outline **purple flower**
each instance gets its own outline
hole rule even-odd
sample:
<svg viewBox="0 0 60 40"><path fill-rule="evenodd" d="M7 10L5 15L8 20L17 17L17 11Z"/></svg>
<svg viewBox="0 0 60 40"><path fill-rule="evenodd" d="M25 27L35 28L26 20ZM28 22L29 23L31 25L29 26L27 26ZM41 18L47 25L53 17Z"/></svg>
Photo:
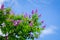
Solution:
<svg viewBox="0 0 60 40"><path fill-rule="evenodd" d="M41 22L42 23L44 23L43 19Z"/></svg>
<svg viewBox="0 0 60 40"><path fill-rule="evenodd" d="M34 10L32 10L32 14L34 14Z"/></svg>
<svg viewBox="0 0 60 40"><path fill-rule="evenodd" d="M39 11L36 9L35 12L36 13Z"/></svg>
<svg viewBox="0 0 60 40"><path fill-rule="evenodd" d="M16 26L22 21L20 20L15 20L14 22L13 20L13 25Z"/></svg>
<svg viewBox="0 0 60 40"><path fill-rule="evenodd" d="M17 24L19 24L21 21L22 20L17 20Z"/></svg>
<svg viewBox="0 0 60 40"><path fill-rule="evenodd" d="M46 25L42 26L43 30L46 26L44 26Z"/></svg>
<svg viewBox="0 0 60 40"><path fill-rule="evenodd" d="M29 25L32 26L33 26L33 23L31 21Z"/></svg>
<svg viewBox="0 0 60 40"><path fill-rule="evenodd" d="M32 36L33 38L33 33L32 32L29 33L31 38Z"/></svg>
<svg viewBox="0 0 60 40"><path fill-rule="evenodd" d="M2 11L4 8L4 4L2 4L1 7Z"/></svg>
<svg viewBox="0 0 60 40"><path fill-rule="evenodd" d="M10 14L13 15L14 15L14 13L11 9Z"/></svg>
<svg viewBox="0 0 60 40"><path fill-rule="evenodd" d="M42 15L41 14L37 17L41 17Z"/></svg>
<svg viewBox="0 0 60 40"><path fill-rule="evenodd" d="M31 18L31 15L29 15L29 18Z"/></svg>
<svg viewBox="0 0 60 40"><path fill-rule="evenodd" d="M24 15L24 18L28 17L28 14L26 12Z"/></svg>
<svg viewBox="0 0 60 40"><path fill-rule="evenodd" d="M14 21L13 24L15 26L17 26L17 21Z"/></svg>

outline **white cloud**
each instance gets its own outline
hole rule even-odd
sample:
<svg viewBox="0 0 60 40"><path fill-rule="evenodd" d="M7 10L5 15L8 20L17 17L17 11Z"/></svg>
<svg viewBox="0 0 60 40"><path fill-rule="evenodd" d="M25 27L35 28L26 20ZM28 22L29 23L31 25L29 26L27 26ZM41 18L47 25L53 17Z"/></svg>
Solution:
<svg viewBox="0 0 60 40"><path fill-rule="evenodd" d="M34 39L36 40L40 40L40 39L53 34L56 34L57 27L53 25L50 26L44 30L43 30L38 39Z"/></svg>
<svg viewBox="0 0 60 40"><path fill-rule="evenodd" d="M53 25L49 27L42 31L42 35L41 33L40 37L43 37L47 35L55 34L57 29L55 25L54 27Z"/></svg>

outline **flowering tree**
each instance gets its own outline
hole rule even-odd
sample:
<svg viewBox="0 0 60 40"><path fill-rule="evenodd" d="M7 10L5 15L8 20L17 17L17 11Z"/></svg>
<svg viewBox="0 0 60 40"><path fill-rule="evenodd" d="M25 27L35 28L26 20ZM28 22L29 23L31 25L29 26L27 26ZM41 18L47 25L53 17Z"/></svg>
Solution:
<svg viewBox="0 0 60 40"><path fill-rule="evenodd" d="M43 29L45 28L45 26L41 27L43 22L45 21L40 21L39 23L38 19L40 18L41 14L39 16L37 13L37 9L36 11L32 10L32 15L27 15L27 13L25 14L18 15L14 15L14 14L11 9L12 8L4 8L4 5L2 5L0 11L0 28L2 32L4 35L3 37L1 34L0 39L1 40L25 40L30 39L34 40L34 38L38 38L38 37Z"/></svg>

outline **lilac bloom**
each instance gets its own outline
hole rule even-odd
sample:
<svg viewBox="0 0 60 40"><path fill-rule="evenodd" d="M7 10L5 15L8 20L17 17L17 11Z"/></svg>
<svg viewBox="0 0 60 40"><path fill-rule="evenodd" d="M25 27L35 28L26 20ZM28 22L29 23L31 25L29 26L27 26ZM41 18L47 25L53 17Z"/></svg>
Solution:
<svg viewBox="0 0 60 40"><path fill-rule="evenodd" d="M30 37L33 37L33 33L31 31L30 33Z"/></svg>
<svg viewBox="0 0 60 40"><path fill-rule="evenodd" d="M39 11L36 9L35 12L36 13Z"/></svg>
<svg viewBox="0 0 60 40"><path fill-rule="evenodd" d="M46 25L42 26L43 30L46 26L44 26Z"/></svg>
<svg viewBox="0 0 60 40"><path fill-rule="evenodd" d="M29 15L29 18L31 18L31 15Z"/></svg>
<svg viewBox="0 0 60 40"><path fill-rule="evenodd" d="M14 22L13 20L13 25L16 26L22 21L20 20L15 20Z"/></svg>
<svg viewBox="0 0 60 40"><path fill-rule="evenodd" d="M17 24L19 24L21 21L22 20L17 20Z"/></svg>
<svg viewBox="0 0 60 40"><path fill-rule="evenodd" d="M2 4L1 7L2 11L4 8L4 4Z"/></svg>
<svg viewBox="0 0 60 40"><path fill-rule="evenodd" d="M33 23L31 21L29 25L32 26L33 26Z"/></svg>
<svg viewBox="0 0 60 40"><path fill-rule="evenodd" d="M17 26L17 21L14 21L13 25L16 26Z"/></svg>
<svg viewBox="0 0 60 40"><path fill-rule="evenodd" d="M14 15L14 13L11 9L10 14L13 15Z"/></svg>
<svg viewBox="0 0 60 40"><path fill-rule="evenodd" d="M24 18L28 17L28 14L26 12L24 15Z"/></svg>
<svg viewBox="0 0 60 40"><path fill-rule="evenodd" d="M43 19L41 22L42 23L44 23Z"/></svg>
<svg viewBox="0 0 60 40"><path fill-rule="evenodd" d="M40 15L37 17L41 17L41 13Z"/></svg>
<svg viewBox="0 0 60 40"><path fill-rule="evenodd" d="M32 14L34 14L34 10L32 10Z"/></svg>

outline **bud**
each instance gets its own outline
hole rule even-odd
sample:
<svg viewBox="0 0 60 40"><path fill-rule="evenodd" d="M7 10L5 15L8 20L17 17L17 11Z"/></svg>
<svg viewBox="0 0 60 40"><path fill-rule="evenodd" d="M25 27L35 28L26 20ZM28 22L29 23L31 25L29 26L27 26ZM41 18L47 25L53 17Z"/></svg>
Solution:
<svg viewBox="0 0 60 40"><path fill-rule="evenodd" d="M33 23L31 21L29 25L32 26L33 26Z"/></svg>
<svg viewBox="0 0 60 40"><path fill-rule="evenodd" d="M29 15L29 18L31 18L31 15Z"/></svg>
<svg viewBox="0 0 60 40"><path fill-rule="evenodd" d="M34 14L34 10L32 10L32 14Z"/></svg>
<svg viewBox="0 0 60 40"><path fill-rule="evenodd" d="M36 13L39 11L36 9L35 12Z"/></svg>
<svg viewBox="0 0 60 40"><path fill-rule="evenodd" d="M24 18L28 17L28 14L26 12L24 15Z"/></svg>
<svg viewBox="0 0 60 40"><path fill-rule="evenodd" d="M44 26L46 25L42 26L43 30L46 26Z"/></svg>
<svg viewBox="0 0 60 40"><path fill-rule="evenodd" d="M43 19L41 22L42 23L44 23Z"/></svg>
<svg viewBox="0 0 60 40"><path fill-rule="evenodd" d="M37 17L41 17L42 15L41 14Z"/></svg>

